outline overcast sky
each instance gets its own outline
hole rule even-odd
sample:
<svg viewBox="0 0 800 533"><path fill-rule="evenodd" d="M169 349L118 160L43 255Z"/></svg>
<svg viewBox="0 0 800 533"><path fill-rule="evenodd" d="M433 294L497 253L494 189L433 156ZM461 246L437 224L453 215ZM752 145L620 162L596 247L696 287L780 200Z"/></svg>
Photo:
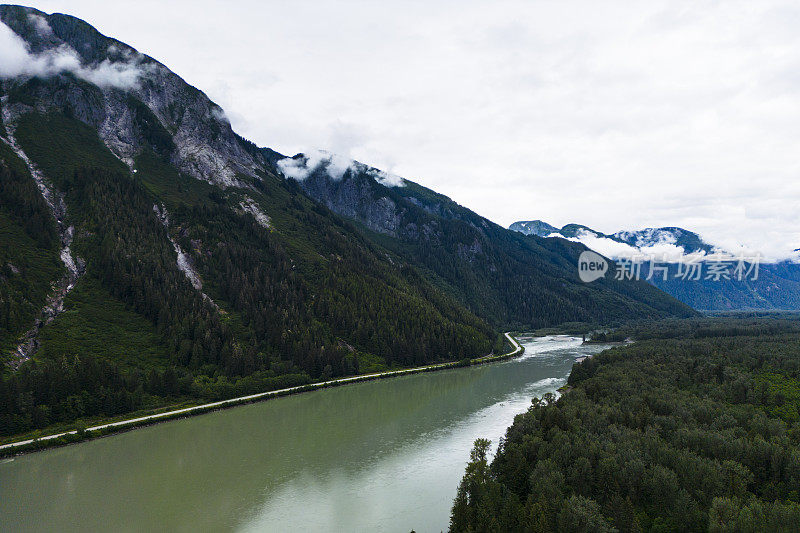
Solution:
<svg viewBox="0 0 800 533"><path fill-rule="evenodd" d="M224 107L236 131L257 143L289 154L321 147L430 186L503 226L517 220L541 219L558 226L575 221L605 232L675 224L700 233L711 242L731 249L740 243L773 257L800 247L800 6L797 2L686 2L610 1L498 2L368 1L190 2L82 0L32 2L39 10L72 14L162 62Z"/></svg>

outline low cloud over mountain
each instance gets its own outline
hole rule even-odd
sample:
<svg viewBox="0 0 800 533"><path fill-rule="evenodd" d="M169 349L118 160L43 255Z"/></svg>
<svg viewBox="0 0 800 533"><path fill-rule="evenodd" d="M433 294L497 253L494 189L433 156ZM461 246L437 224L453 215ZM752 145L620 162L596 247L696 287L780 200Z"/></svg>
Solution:
<svg viewBox="0 0 800 533"><path fill-rule="evenodd" d="M53 48L49 48L37 53L31 51L30 46L8 26L0 22L0 77L9 78L20 76L29 76L48 77L64 73L70 73L83 80L104 88L130 89L138 86L140 78L148 72L148 66L141 64L140 58L136 54L122 53L112 48L109 53L119 55L120 60L104 59L96 64L86 65L80 56L71 46L61 43ZM44 41L53 40L53 33L46 19L41 16L33 14L28 17L29 23L34 26L39 37Z"/></svg>

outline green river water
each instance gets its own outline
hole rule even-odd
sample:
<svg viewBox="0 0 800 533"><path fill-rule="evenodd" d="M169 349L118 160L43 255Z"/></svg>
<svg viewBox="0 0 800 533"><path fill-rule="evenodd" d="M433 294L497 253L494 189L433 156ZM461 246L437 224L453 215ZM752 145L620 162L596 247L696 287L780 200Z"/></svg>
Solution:
<svg viewBox="0 0 800 533"><path fill-rule="evenodd" d="M495 446L516 415L526 410L533 398L564 385L575 358L605 349L600 345L582 345L580 339L559 336L519 340L527 348L524 356L503 362L355 384L267 401L148 427L92 441L0 461L0 530L17 531L356 531L425 532L447 530L450 508L475 438L489 437Z"/></svg>

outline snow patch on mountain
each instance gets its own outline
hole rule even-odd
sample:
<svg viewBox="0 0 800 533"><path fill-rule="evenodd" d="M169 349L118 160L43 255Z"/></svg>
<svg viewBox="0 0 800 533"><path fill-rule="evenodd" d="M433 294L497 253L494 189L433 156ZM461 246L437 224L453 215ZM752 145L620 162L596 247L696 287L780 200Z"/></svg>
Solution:
<svg viewBox="0 0 800 533"><path fill-rule="evenodd" d="M534 220L530 221L519 221L512 224L509 228L511 230L520 232L529 235L533 234L542 237L549 237L558 232L558 228L555 227L540 220Z"/></svg>
<svg viewBox="0 0 800 533"><path fill-rule="evenodd" d="M676 227L648 228L634 231L621 231L608 235L577 224L569 224L559 229L540 220L514 222L508 229L547 238L557 237L580 243L604 256L615 259L630 259L647 260L651 258L660 262L672 263L689 260L700 260L714 254L722 254L722 251L706 243L695 233Z"/></svg>

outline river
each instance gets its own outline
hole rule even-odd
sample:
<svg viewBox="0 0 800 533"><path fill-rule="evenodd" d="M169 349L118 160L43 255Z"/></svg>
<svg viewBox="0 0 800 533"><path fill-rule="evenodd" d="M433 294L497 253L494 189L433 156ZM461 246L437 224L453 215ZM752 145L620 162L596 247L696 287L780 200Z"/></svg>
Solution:
<svg viewBox="0 0 800 533"><path fill-rule="evenodd" d="M494 449L515 415L526 411L532 399L563 386L575 358L603 350L604 345L583 345L579 338L555 336L519 339L526 354L504 362L361 383L286 397L152 426L75 445L0 460L0 530L33 531L350 531L425 532L447 530L451 505L475 438L491 438Z"/></svg>

